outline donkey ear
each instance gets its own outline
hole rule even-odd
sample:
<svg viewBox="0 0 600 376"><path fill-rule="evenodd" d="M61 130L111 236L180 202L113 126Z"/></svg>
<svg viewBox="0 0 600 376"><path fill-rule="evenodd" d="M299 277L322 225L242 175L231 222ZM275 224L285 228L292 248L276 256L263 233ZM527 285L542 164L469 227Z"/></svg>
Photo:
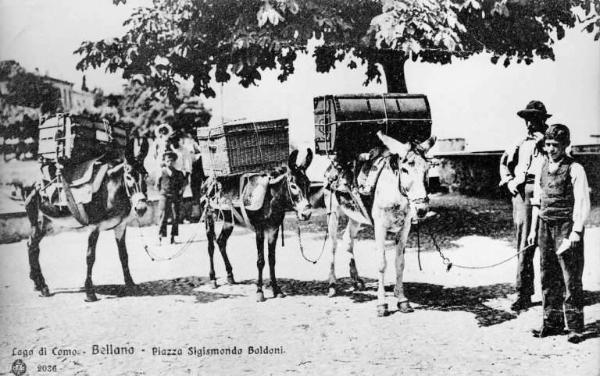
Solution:
<svg viewBox="0 0 600 376"><path fill-rule="evenodd" d="M380 131L377 134L378 137L391 153L398 155L398 157L402 159L406 156L412 146L408 143L402 143L389 136L385 135Z"/></svg>
<svg viewBox="0 0 600 376"><path fill-rule="evenodd" d="M306 169L309 167L313 160L313 153L311 149L309 148L307 148L307 153L304 161L301 167L301 168Z"/></svg>
<svg viewBox="0 0 600 376"><path fill-rule="evenodd" d="M297 167L296 162L299 152L298 150L293 150L290 154L290 155L288 159L288 165L290 168L291 169L296 169Z"/></svg>
<svg viewBox="0 0 600 376"><path fill-rule="evenodd" d="M417 147L425 153L431 149L431 148L435 143L437 139L437 137L433 135L431 137L420 144Z"/></svg>

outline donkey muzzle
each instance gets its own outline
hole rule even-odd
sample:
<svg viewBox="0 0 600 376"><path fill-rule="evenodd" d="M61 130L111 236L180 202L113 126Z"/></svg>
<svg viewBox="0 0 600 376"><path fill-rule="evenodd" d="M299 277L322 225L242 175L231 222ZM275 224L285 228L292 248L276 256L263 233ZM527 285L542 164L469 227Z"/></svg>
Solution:
<svg viewBox="0 0 600 376"><path fill-rule="evenodd" d="M136 215L141 218L147 212L148 206L147 200L145 196L143 194L139 193L135 193L131 198L132 204L133 209Z"/></svg>

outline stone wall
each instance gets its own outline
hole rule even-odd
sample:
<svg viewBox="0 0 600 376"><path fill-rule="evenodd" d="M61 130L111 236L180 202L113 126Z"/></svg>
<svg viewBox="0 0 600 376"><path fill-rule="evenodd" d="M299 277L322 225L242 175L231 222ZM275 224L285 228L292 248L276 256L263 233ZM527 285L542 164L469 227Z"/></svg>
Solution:
<svg viewBox="0 0 600 376"><path fill-rule="evenodd" d="M499 171L500 153L466 153L455 155L449 155L439 158L438 172L441 186L446 187L449 191L478 196L488 196L497 197L506 196L506 192L497 186L500 180ZM583 165L590 185L592 202L600 203L600 152L592 151L574 152L574 158Z"/></svg>

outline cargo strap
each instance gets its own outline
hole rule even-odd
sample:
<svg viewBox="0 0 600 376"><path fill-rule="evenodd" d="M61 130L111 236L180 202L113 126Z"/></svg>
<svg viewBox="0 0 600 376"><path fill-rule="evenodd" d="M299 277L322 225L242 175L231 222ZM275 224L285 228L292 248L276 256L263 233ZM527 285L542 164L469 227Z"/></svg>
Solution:
<svg viewBox="0 0 600 376"><path fill-rule="evenodd" d="M61 181L62 185L67 201L67 205L70 211L74 217L81 225L86 226L89 224L89 218L85 209L84 205L81 203L77 203L71 191L70 185L62 175L62 167L60 167L57 172L57 178Z"/></svg>

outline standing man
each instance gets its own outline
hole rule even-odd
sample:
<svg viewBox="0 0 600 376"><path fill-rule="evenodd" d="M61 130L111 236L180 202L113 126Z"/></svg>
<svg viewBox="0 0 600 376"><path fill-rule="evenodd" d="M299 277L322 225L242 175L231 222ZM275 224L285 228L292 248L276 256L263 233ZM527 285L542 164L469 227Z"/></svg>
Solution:
<svg viewBox="0 0 600 376"><path fill-rule="evenodd" d="M556 124L549 127L545 135L545 148L548 155L536 176L534 187L532 222L528 242L533 244L537 240L540 250L543 317L542 328L538 331L534 331L534 335L539 338L562 333L566 323L569 330L568 342L577 343L583 340L584 320L583 308L584 304L582 278L584 263L584 226L590 212L589 188L585 172L582 166L565 153L570 143L570 131L564 124Z"/></svg>
<svg viewBox="0 0 600 376"><path fill-rule="evenodd" d="M512 196L513 218L516 233L517 249L519 253L516 283L517 297L516 301L511 305L511 309L517 311L529 308L532 304L531 297L534 292L534 275L533 260L535 252L535 244L528 247L527 237L531 222L532 207L531 202L533 195L533 185L537 168L543 161L543 137L547 128L546 121L551 115L547 113L545 106L541 101L533 100L527 104L525 109L517 112L518 116L524 119L527 127L527 136L505 152L501 158L500 165L501 186L505 186Z"/></svg>
<svg viewBox="0 0 600 376"><path fill-rule="evenodd" d="M165 166L162 170L158 182L158 186L160 194L159 203L160 220L159 237L159 243L162 243L162 238L167 236L167 221L170 216L172 219L171 238L170 240L171 244L175 243L175 237L178 236L178 227L180 219L180 207L185 185L185 179L183 173L175 168L174 165L178 155L171 151L164 153L164 162Z"/></svg>

